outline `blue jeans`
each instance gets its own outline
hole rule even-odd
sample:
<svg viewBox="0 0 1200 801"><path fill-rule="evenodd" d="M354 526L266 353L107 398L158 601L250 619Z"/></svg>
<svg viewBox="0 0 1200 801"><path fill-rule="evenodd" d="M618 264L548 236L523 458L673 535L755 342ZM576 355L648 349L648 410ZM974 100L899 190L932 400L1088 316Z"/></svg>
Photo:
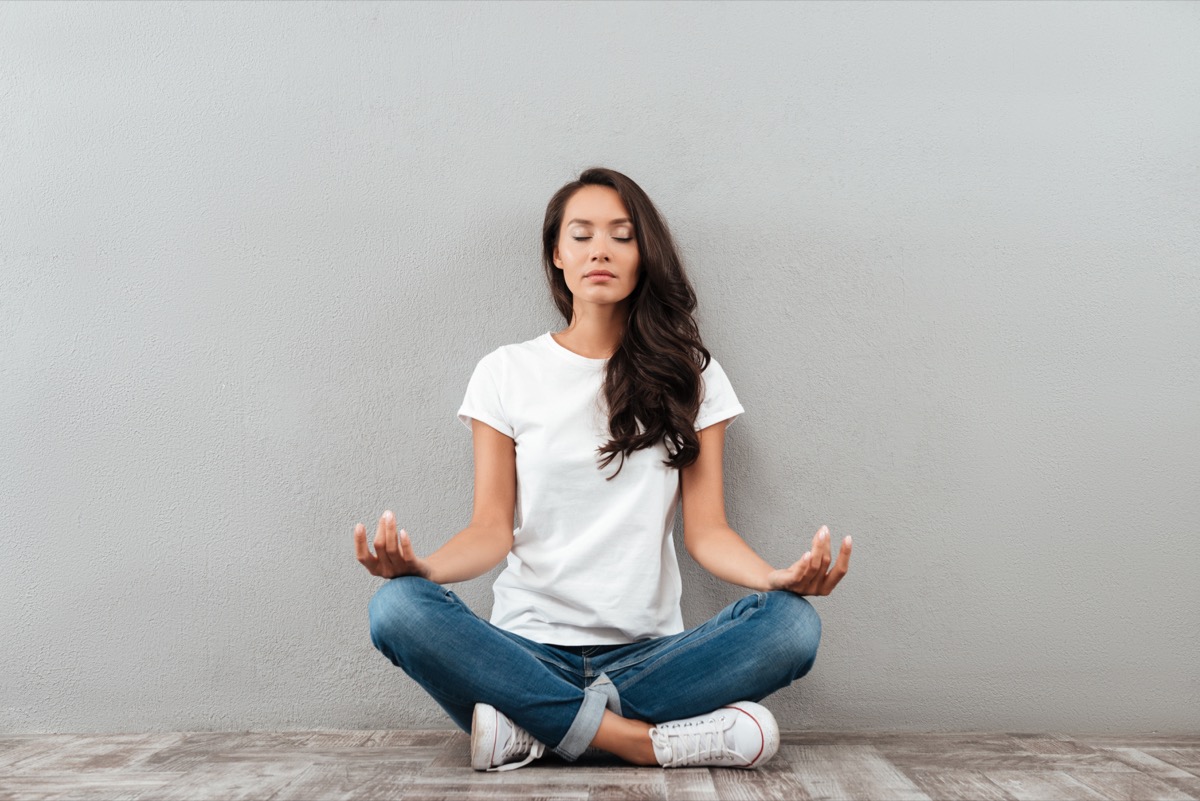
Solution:
<svg viewBox="0 0 1200 801"><path fill-rule="evenodd" d="M421 685L462 729L469 732L475 703L491 704L565 760L575 761L595 737L606 708L624 717L654 724L703 714L738 700L758 701L809 672L814 663L822 626L816 610L805 598L786 591L757 592L740 599L703 624L682 633L623 645L591 646L558 646L539 643L499 628L475 615L451 590L422 578L410 576L389 579L379 588L369 603L370 634L374 647Z"/></svg>

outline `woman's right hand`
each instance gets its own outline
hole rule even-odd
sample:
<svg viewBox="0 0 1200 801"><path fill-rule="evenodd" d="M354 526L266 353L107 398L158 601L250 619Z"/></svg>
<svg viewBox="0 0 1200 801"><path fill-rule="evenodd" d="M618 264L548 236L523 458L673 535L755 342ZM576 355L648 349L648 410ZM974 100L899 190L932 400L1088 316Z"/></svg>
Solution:
<svg viewBox="0 0 1200 801"><path fill-rule="evenodd" d="M356 525L354 532L355 547L357 560L373 575L389 578L413 574L427 579L431 573L427 561L416 557L406 531L402 530L397 535L395 518L391 511L385 511L379 522L374 542L375 554L367 547L365 526L360 523Z"/></svg>

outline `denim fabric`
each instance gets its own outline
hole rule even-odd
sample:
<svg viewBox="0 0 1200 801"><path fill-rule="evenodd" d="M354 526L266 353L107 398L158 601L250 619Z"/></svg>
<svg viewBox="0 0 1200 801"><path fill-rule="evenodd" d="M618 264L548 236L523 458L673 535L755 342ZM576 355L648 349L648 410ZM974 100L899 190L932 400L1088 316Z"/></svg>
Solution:
<svg viewBox="0 0 1200 801"><path fill-rule="evenodd" d="M756 592L734 602L704 624L678 634L617 646L561 646L539 643L501 629L475 615L451 590L421 578L409 576L387 580L369 602L370 636L375 647L425 689L463 730L470 731L473 706L482 701L495 707L563 758L573 762L591 744L606 708L627 718L656 723L699 715L739 700L758 701L811 671L821 636L821 621L814 607L804 598L786 591Z"/></svg>

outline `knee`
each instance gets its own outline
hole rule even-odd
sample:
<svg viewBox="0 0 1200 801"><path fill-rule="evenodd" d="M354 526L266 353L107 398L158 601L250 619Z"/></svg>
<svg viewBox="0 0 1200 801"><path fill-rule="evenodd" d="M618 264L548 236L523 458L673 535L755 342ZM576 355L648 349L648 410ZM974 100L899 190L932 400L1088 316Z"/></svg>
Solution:
<svg viewBox="0 0 1200 801"><path fill-rule="evenodd" d="M378 588L369 603L368 611L371 639L376 648L382 650L381 643L404 641L413 630L418 630L424 626L423 618L429 607L428 602L440 588L436 584L415 576L403 576L388 580Z"/></svg>
<svg viewBox="0 0 1200 801"><path fill-rule="evenodd" d="M790 665L793 679L799 678L809 672L814 664L820 642L822 627L819 615L815 608L806 598L787 591L773 591L768 594L768 605L772 608L773 632L771 647L782 664Z"/></svg>

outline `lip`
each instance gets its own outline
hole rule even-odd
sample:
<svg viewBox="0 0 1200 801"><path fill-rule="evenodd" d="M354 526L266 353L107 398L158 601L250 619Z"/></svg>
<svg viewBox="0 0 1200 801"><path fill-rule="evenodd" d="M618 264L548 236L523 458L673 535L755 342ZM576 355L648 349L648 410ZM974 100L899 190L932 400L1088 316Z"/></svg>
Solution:
<svg viewBox="0 0 1200 801"><path fill-rule="evenodd" d="M609 271L597 270L585 274L585 277L593 280L608 280L616 277Z"/></svg>

